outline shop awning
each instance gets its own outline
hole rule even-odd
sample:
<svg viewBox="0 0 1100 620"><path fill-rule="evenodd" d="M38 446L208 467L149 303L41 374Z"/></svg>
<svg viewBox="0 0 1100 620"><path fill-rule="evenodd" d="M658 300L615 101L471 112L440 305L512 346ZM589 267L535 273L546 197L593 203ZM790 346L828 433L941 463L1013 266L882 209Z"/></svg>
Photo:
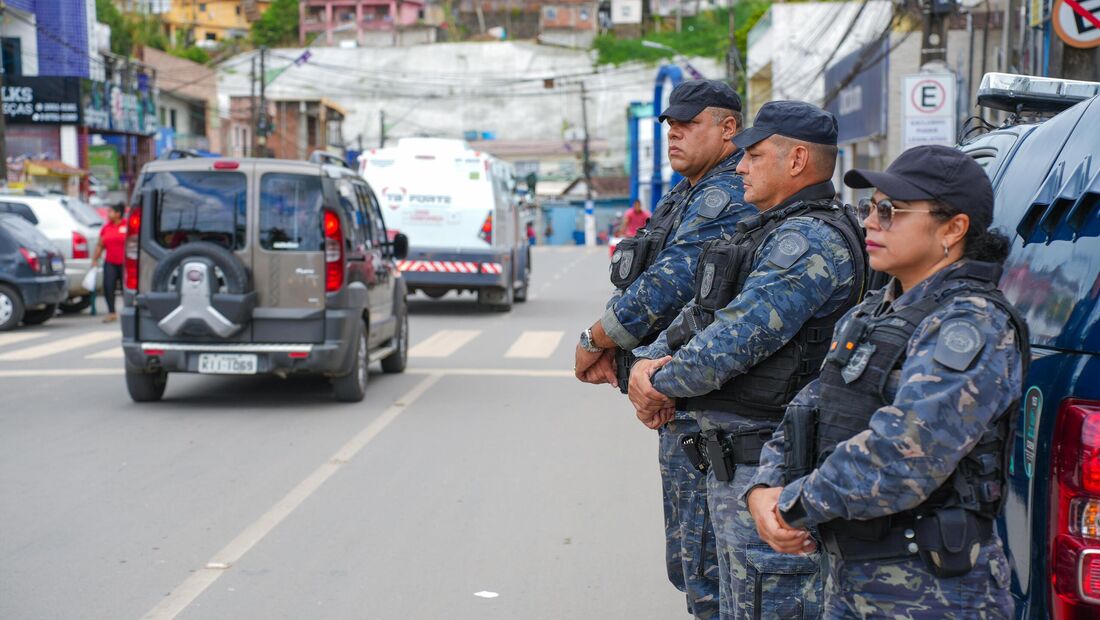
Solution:
<svg viewBox="0 0 1100 620"><path fill-rule="evenodd" d="M24 173L29 176L47 176L64 177L83 176L87 174L87 171L69 165L59 160L28 160L24 162Z"/></svg>

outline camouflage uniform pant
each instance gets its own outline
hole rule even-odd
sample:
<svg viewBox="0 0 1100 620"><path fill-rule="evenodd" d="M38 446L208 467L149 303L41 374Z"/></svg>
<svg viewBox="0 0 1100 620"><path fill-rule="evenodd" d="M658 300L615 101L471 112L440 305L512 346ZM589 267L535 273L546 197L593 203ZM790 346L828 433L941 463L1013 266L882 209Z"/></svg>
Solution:
<svg viewBox="0 0 1100 620"><path fill-rule="evenodd" d="M821 551L805 555L782 554L775 551L760 539L746 504L739 498L756 472L755 466L737 465L733 481L723 482L716 480L712 469L707 478L708 486L707 493L717 538L721 584L720 599L722 620L739 619L794 619L819 617L822 598L821 564L823 559Z"/></svg>
<svg viewBox="0 0 1100 620"><path fill-rule="evenodd" d="M1009 589L1010 572L999 538L982 547L974 569L965 575L952 578L939 578L930 573L919 558L891 562L879 561L846 563L836 558L831 559L825 594L825 619L893 618L900 620L1008 619L1013 617L1014 605Z"/></svg>
<svg viewBox="0 0 1100 620"><path fill-rule="evenodd" d="M719 571L717 562L715 540L706 498L706 476L694 469L681 448L681 439L685 434L698 432L699 428L694 420L675 419L659 430L659 459L662 481L665 524L667 573L672 584L686 594L688 611L700 619L718 618Z"/></svg>

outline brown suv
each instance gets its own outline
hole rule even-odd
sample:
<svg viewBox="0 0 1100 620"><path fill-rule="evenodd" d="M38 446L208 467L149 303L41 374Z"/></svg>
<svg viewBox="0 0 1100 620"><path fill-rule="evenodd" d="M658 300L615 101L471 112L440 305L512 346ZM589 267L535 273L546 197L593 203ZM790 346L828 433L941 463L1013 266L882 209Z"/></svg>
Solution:
<svg viewBox="0 0 1100 620"><path fill-rule="evenodd" d="M394 262L407 254L408 240L401 233L390 238L377 200L368 183L334 157L316 153L310 162L282 160L186 158L152 162L144 167L128 218L124 277L125 303L121 315L127 387L134 401L157 401L163 396L169 371L214 374L320 374L331 378L337 400L358 401L364 397L370 362L380 361L384 372L403 372L408 350L406 287Z"/></svg>

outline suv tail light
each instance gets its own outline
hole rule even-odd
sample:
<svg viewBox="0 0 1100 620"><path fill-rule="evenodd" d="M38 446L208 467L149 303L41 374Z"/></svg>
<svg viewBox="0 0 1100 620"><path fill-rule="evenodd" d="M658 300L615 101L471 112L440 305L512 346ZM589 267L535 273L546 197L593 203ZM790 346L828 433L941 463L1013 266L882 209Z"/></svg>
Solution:
<svg viewBox="0 0 1100 620"><path fill-rule="evenodd" d="M39 256L35 251L21 247L18 249L34 273L41 273L45 267L45 263L39 260Z"/></svg>
<svg viewBox="0 0 1100 620"><path fill-rule="evenodd" d="M72 259L86 259L90 257L89 252L89 248L87 239L84 235L77 231L72 231Z"/></svg>
<svg viewBox="0 0 1100 620"><path fill-rule="evenodd" d="M138 287L139 275L139 261L140 255L139 240L142 217L141 207L132 207L127 220L127 234L125 244L124 267L124 289L136 291Z"/></svg>
<svg viewBox="0 0 1100 620"><path fill-rule="evenodd" d="M492 217L492 211L487 216L479 232L479 238L490 244L492 243L493 224Z"/></svg>
<svg viewBox="0 0 1100 620"><path fill-rule="evenodd" d="M1100 402L1066 399L1059 408L1051 453L1056 455L1052 475L1052 517L1050 529L1051 567L1051 595L1054 619L1061 620L1096 617L1100 612Z"/></svg>
<svg viewBox="0 0 1100 620"><path fill-rule="evenodd" d="M343 284L345 268L344 261L343 239L340 221L335 212L325 209L323 218L325 259L326 263L325 276L325 282L326 292L333 292L339 290Z"/></svg>

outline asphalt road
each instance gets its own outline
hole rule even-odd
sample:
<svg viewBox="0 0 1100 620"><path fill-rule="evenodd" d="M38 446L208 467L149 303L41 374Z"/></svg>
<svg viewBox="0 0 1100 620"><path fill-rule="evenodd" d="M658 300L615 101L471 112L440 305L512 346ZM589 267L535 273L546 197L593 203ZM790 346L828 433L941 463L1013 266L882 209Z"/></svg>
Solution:
<svg viewBox="0 0 1100 620"><path fill-rule="evenodd" d="M58 318L44 325L0 334L0 568L0 618L23 619L313 619L672 618L684 616L683 598L665 580L655 434L637 423L624 397L608 387L584 386L571 377L572 352L578 331L598 317L609 292L606 249L536 248L532 298L506 315L478 312L470 295L411 299L411 367L401 376L373 371L366 401L353 405L335 403L324 380L172 375L163 403L132 404L124 387L116 329L88 316Z"/></svg>

